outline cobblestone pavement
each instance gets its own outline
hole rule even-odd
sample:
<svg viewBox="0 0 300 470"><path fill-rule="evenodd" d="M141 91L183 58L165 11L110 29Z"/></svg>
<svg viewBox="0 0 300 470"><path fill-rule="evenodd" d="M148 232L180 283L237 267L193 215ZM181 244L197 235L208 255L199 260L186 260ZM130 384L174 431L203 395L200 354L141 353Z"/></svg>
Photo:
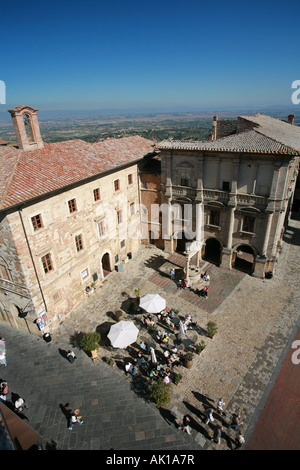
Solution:
<svg viewBox="0 0 300 470"><path fill-rule="evenodd" d="M169 255L153 247L142 247L134 258L128 261L123 272L112 272L101 286L64 320L57 330L52 332L53 341L47 344L42 340L1 325L0 334L8 339L8 366L5 370L5 377L11 385L10 390L25 396L29 404L30 422L33 428L43 435L44 442L54 441L62 449L214 449L231 450L235 434L226 427L233 412L242 412L245 436L249 436L258 417L259 407L299 317L299 222L292 220L286 233L283 249L274 278L267 280L257 279L235 270L229 272L210 264L205 267L211 276L209 296L206 300L187 290L179 290L169 276L170 266L179 270L183 267L183 258L179 255ZM101 360L93 363L82 350L73 348L78 358L72 366L58 351L70 349L70 339L75 340L78 333L87 333L114 323L114 312L130 303L136 288L140 288L140 295L159 293L166 299L169 306L178 309L181 315L191 313L198 326L197 331L189 330L187 336L196 343L203 339L207 346L200 355L194 354L192 368L179 367L183 378L178 385L171 384L171 401L168 408L159 413L154 404L137 397L133 390L134 380L124 374L123 358L131 356L135 347L123 351L100 346ZM71 407L79 407L85 423L72 431L66 430L66 421L57 403L69 402ZM209 406L215 408L220 396L226 402L226 417L221 417L214 413L215 422L205 425L203 412ZM193 435L189 436L177 429L184 414L190 414ZM216 423L224 424L224 431L219 446L211 438ZM218 324L218 332L212 340L206 336L206 325L210 319ZM150 337L150 333L141 326L140 315L125 314L125 318L135 321L143 336ZM117 367L111 367L103 361L103 357L115 357Z"/></svg>

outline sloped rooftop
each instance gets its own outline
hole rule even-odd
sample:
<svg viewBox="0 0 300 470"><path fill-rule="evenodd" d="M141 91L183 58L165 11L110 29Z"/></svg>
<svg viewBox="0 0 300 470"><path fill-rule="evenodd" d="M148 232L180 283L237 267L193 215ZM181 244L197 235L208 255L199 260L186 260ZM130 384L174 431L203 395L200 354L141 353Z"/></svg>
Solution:
<svg viewBox="0 0 300 470"><path fill-rule="evenodd" d="M252 116L240 116L240 118L248 121L253 124L253 128L239 133L234 134L214 140L206 141L197 141L191 142L185 141L165 140L159 143L157 147L161 149L203 150L208 151L220 151L254 153L294 155L300 155L300 127L296 126L268 116L259 114Z"/></svg>
<svg viewBox="0 0 300 470"><path fill-rule="evenodd" d="M22 151L12 146L0 146L0 210L4 209L60 189L70 185L107 172L139 160L148 154L153 152L153 142L139 136L135 136L119 139L108 139L102 142L91 144L80 139L50 144L45 143L44 148L31 151Z"/></svg>

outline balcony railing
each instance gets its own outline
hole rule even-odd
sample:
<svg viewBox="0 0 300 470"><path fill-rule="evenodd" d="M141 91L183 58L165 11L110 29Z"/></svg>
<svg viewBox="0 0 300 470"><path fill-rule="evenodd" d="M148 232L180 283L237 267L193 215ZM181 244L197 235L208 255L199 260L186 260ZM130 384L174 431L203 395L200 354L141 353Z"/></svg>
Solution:
<svg viewBox="0 0 300 470"><path fill-rule="evenodd" d="M246 205L260 207L266 207L268 203L268 198L262 196L251 194L242 194L238 193L234 194L227 191L218 190L212 189L203 189L202 192L203 198L205 202L210 201L218 201L226 204L230 199L235 199L237 205ZM196 197L198 192L201 193L201 191L194 188L190 188L178 185L174 185L172 188L172 192L174 196L184 196L192 198Z"/></svg>

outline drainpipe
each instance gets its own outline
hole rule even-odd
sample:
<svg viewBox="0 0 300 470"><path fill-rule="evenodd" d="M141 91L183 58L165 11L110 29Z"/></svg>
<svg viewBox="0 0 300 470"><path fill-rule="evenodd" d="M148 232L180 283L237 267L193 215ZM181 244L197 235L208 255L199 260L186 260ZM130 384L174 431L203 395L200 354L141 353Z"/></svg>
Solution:
<svg viewBox="0 0 300 470"><path fill-rule="evenodd" d="M19 209L18 211L25 238L26 242L29 252L33 267L37 281L41 295L43 302L46 313L47 312L47 308L41 285L40 282L32 253L29 243L23 220L21 211L23 210Z"/></svg>

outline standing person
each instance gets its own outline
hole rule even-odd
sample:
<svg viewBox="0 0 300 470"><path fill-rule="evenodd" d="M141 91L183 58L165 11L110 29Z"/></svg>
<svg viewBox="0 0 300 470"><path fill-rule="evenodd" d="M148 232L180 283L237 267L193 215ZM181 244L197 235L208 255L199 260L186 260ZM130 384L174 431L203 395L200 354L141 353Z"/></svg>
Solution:
<svg viewBox="0 0 300 470"><path fill-rule="evenodd" d="M81 425L82 423L83 425L83 421L80 418L79 416L78 418L74 412L71 412L71 422L68 428L70 430L72 430L75 423L77 423Z"/></svg>
<svg viewBox="0 0 300 470"><path fill-rule="evenodd" d="M235 429L237 431L239 426L243 424L243 422L241 422L241 415L237 413L233 413L232 416L232 421L230 425L227 427Z"/></svg>
<svg viewBox="0 0 300 470"><path fill-rule="evenodd" d="M223 408L225 405L225 403L222 398L220 398L217 403L217 412L221 415L227 416L226 415L226 414Z"/></svg>
<svg viewBox="0 0 300 470"><path fill-rule="evenodd" d="M0 379L0 400L4 402L6 401L6 396L8 392L8 387L7 382L2 379Z"/></svg>
<svg viewBox="0 0 300 470"><path fill-rule="evenodd" d="M19 413L23 411L25 406L25 400L20 397L18 397L16 401L14 403L14 407L15 411L17 411Z"/></svg>
<svg viewBox="0 0 300 470"><path fill-rule="evenodd" d="M211 408L207 408L209 409L206 409L204 413L206 417L206 419L205 424L209 424L209 422L213 422L214 421L213 414L212 415L213 411Z"/></svg>
<svg viewBox="0 0 300 470"><path fill-rule="evenodd" d="M170 271L171 280L173 280L174 282L175 278L175 270L173 267Z"/></svg>
<svg viewBox="0 0 300 470"><path fill-rule="evenodd" d="M216 444L220 444L221 437L223 429L223 427L219 425L215 425L217 426L215 427L213 437Z"/></svg>
<svg viewBox="0 0 300 470"><path fill-rule="evenodd" d="M191 434L190 419L187 414L183 418L182 426L178 428L180 429L184 432L187 432L190 436Z"/></svg>
<svg viewBox="0 0 300 470"><path fill-rule="evenodd" d="M238 430L237 435L235 439L236 448L235 449L239 448L245 443L245 439L243 435L242 436L242 431L240 430Z"/></svg>
<svg viewBox="0 0 300 470"><path fill-rule="evenodd" d="M208 296L208 288L209 290L208 286L206 286L202 289L204 290L202 291L205 298L206 300Z"/></svg>

